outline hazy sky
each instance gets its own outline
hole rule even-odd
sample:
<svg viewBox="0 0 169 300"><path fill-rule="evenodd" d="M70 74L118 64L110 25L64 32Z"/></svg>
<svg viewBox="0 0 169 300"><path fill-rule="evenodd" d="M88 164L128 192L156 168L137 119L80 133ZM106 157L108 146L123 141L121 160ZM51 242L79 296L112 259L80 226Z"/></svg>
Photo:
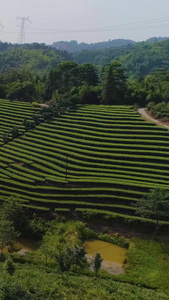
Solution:
<svg viewBox="0 0 169 300"><path fill-rule="evenodd" d="M26 42L44 42L48 44L61 40L76 40L79 42L92 42L105 41L111 39L125 38L137 41L141 41L153 36L169 36L169 0L6 0L1 2L0 21L4 27L0 32L0 40L14 43L18 41L19 27L19 21L16 21L16 17L29 17L32 23L26 30Z"/></svg>

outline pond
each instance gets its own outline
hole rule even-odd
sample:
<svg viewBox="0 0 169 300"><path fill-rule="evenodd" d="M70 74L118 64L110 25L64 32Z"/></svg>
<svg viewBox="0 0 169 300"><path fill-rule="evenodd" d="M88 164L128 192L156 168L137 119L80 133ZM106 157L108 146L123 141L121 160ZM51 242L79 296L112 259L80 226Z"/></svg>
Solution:
<svg viewBox="0 0 169 300"><path fill-rule="evenodd" d="M36 249L34 245L34 242L32 240L24 238L19 238L15 241L14 245L17 250L18 248L17 253L21 255L25 255L29 252L31 251L35 251Z"/></svg>
<svg viewBox="0 0 169 300"><path fill-rule="evenodd" d="M121 274L124 272L123 269L123 265L126 257L127 249L125 249L116 245L106 242L98 240L89 240L91 241L86 241L84 244L85 250L87 254L88 260L90 260L97 252L100 253L103 260L102 264L102 268L108 271L109 273L114 274Z"/></svg>

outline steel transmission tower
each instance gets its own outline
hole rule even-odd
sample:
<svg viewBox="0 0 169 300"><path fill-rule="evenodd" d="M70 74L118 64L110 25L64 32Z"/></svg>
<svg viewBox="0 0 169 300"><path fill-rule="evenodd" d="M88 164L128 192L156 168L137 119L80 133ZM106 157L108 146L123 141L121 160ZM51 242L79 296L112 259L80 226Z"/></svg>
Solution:
<svg viewBox="0 0 169 300"><path fill-rule="evenodd" d="M17 17L16 19L17 21L21 21L19 25L17 26L20 26L20 30L18 40L19 43L24 43L25 41L25 27L27 27L31 24L31 22L29 18L30 17ZM27 23L27 26L26 25Z"/></svg>

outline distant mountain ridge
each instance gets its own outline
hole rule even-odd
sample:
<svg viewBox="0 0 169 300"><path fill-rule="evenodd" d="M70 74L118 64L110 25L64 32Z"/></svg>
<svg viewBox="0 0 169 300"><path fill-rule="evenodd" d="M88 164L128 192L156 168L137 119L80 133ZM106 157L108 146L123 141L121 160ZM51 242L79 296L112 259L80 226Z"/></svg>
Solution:
<svg viewBox="0 0 169 300"><path fill-rule="evenodd" d="M83 43L79 43L75 40L69 41L71 42L66 41L62 41L54 42L52 45L52 47L58 50L62 51L66 51L69 53L80 52L84 50L102 50L111 48L115 48L129 45L133 45L137 43L136 42L132 40L128 39L113 39L115 40L103 41L104 42L90 43L90 44L82 42ZM151 43L164 41L169 39L169 37L152 37L148 39L144 42Z"/></svg>
<svg viewBox="0 0 169 300"><path fill-rule="evenodd" d="M134 77L145 76L159 68L166 70L169 68L169 37L152 37L146 41L140 42L133 42L126 45L120 46L120 42L126 43L131 40L117 40L93 44L87 44L91 48L88 50L83 50L76 52L68 52L64 50L56 49L50 45L34 43L30 44L18 44L4 43L0 41L0 73L6 73L12 69L20 69L25 68L42 76L46 73L50 72L51 69L56 68L59 63L66 61L73 61L79 64L90 63L100 67L108 64L114 60L119 60L125 69L128 77ZM66 47L84 45L85 43L78 44L75 40L71 42L63 42ZM94 46L99 47L100 44L103 49L94 49ZM114 42L114 46L112 48L112 42Z"/></svg>
<svg viewBox="0 0 169 300"><path fill-rule="evenodd" d="M120 47L113 47L108 49L96 50L85 50L76 53L72 53L73 58L78 64L91 63L97 66L104 66L110 63L111 61L116 60L120 61L123 67L126 70L127 76L131 77L130 76L139 78L139 76L145 76L151 73L157 69L162 68L166 71L169 67L169 39L159 42L155 40L152 42L138 42L134 44Z"/></svg>
<svg viewBox="0 0 169 300"><path fill-rule="evenodd" d="M52 47L58 50L70 52L68 53L79 52L80 52L84 50L100 50L114 47L118 47L125 46L130 44L134 44L136 43L132 40L126 39L115 39L113 40L112 40L100 42L88 44L83 42L81 43L76 42L78 41L73 40L69 42L65 41L54 42L52 45Z"/></svg>
<svg viewBox="0 0 169 300"><path fill-rule="evenodd" d="M148 39L145 41L148 43L160 42L165 41L169 39L169 37L152 37Z"/></svg>

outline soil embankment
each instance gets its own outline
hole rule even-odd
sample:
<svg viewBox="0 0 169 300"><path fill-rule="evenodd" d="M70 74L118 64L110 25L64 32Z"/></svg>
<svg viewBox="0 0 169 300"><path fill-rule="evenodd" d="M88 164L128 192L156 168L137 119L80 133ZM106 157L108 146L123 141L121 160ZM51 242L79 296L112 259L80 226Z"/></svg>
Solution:
<svg viewBox="0 0 169 300"><path fill-rule="evenodd" d="M166 123L161 120L158 120L149 115L146 111L146 108L141 108L137 110L139 111L138 112L142 117L148 121L151 121L157 124L158 125L162 126L168 129L169 129L169 125L165 124Z"/></svg>

